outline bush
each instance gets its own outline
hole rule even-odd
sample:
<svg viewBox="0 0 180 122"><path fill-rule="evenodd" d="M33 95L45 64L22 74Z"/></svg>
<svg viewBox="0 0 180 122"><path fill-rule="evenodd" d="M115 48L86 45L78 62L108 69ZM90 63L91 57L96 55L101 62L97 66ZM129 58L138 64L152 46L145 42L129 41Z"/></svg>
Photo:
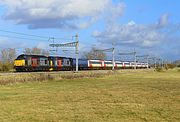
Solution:
<svg viewBox="0 0 180 122"><path fill-rule="evenodd" d="M61 76L62 79L70 79L83 78L89 78L93 77L94 78L98 78L104 76L111 75L115 73L111 71L106 72L108 73L103 73L99 72L98 74L98 72L94 72L93 74L93 72L87 73L83 73L77 74L79 73L70 74L66 74Z"/></svg>
<svg viewBox="0 0 180 122"><path fill-rule="evenodd" d="M9 71L13 69L13 64L11 63L4 63L0 62L0 71L4 72Z"/></svg>
<svg viewBox="0 0 180 122"><path fill-rule="evenodd" d="M155 71L160 72L164 71L163 70L161 67L157 67L155 70Z"/></svg>
<svg viewBox="0 0 180 122"><path fill-rule="evenodd" d="M175 68L176 66L173 64L166 64L165 68L166 70Z"/></svg>

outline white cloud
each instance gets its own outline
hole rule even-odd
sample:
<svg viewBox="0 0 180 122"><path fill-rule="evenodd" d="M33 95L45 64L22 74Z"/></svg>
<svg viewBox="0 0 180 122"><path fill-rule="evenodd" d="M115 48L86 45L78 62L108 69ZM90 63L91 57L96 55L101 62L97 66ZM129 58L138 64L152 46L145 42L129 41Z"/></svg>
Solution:
<svg viewBox="0 0 180 122"><path fill-rule="evenodd" d="M105 43L110 44L114 43L122 45L127 45L130 47L149 47L160 46L161 44L168 43L173 39L174 41L174 37L176 39L176 41L180 38L178 37L180 36L176 37L175 36L179 35L179 29L180 31L178 24L175 24L169 23L169 14L162 14L162 16L160 16L158 23L154 22L153 24L140 24L134 23L136 22L132 20L130 21L126 24L121 24L114 22L107 23L106 27L104 31L97 31L97 30L92 33L93 38L94 37L100 42L104 44Z"/></svg>
<svg viewBox="0 0 180 122"><path fill-rule="evenodd" d="M116 50L120 49L124 49L127 50L135 48L141 52L141 53L148 54L152 54L158 56L175 59L179 56L180 52L179 48L180 44L180 37L179 35L180 31L179 24L175 24L169 23L169 15L167 14L163 14L160 18L158 22L159 23L155 22L152 24L140 24L134 23L136 22L132 20L127 23L128 24L111 23L107 23L105 30L101 31L95 30L92 34L93 37L100 43L102 43L98 45L102 45L106 44L110 46L115 42Z"/></svg>
<svg viewBox="0 0 180 122"><path fill-rule="evenodd" d="M127 25L132 26L136 24L132 19L130 22L129 21Z"/></svg>
<svg viewBox="0 0 180 122"><path fill-rule="evenodd" d="M7 9L7 11L5 15L5 19L9 20L13 20L16 24L27 24L29 28L68 28L66 29L72 28L70 29L77 28L86 28L97 20L100 16L104 14L108 11L111 10L111 12L115 14L113 16L117 15L121 15L123 12L124 7L123 9L124 4L120 3L118 5L114 5L112 1L113 0L13 0L15 1L9 0L0 0L0 4L5 5Z"/></svg>
<svg viewBox="0 0 180 122"><path fill-rule="evenodd" d="M95 31L93 34L94 37L99 41L103 43L113 43L113 42L117 44L127 44L131 46L135 46L150 47L154 45L159 43L160 42L164 39L164 34L160 33L159 31L155 29L155 27L143 25L134 24L136 23L134 21L130 21L129 23L122 25L112 25L107 27L105 31L101 32Z"/></svg>
<svg viewBox="0 0 180 122"><path fill-rule="evenodd" d="M159 27L164 27L168 25L169 23L169 14L163 14L160 18L158 24Z"/></svg>
<svg viewBox="0 0 180 122"><path fill-rule="evenodd" d="M108 23L113 23L117 21L119 17L121 17L124 13L124 9L125 11L126 5L123 3L119 3L115 4L111 4L112 7L107 8L106 14L107 12L106 18L105 18Z"/></svg>

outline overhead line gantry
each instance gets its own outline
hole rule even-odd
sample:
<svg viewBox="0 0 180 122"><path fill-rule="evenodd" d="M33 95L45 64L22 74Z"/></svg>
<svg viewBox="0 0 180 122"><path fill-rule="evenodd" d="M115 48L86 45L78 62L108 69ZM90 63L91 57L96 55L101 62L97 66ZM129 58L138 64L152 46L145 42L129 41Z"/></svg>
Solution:
<svg viewBox="0 0 180 122"><path fill-rule="evenodd" d="M52 43L54 44L49 44L50 47L58 47L56 48L61 47L67 47L74 48L75 47L76 61L76 72L78 72L78 53L79 55L78 48L79 42L78 38L78 34L77 34L73 37L76 37L76 41L75 42L71 42L62 44L58 44Z"/></svg>

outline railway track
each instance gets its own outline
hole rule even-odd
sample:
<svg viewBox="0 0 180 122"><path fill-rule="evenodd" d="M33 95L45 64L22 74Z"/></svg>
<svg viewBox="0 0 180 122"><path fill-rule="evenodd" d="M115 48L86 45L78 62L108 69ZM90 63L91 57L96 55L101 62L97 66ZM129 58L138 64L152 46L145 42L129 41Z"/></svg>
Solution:
<svg viewBox="0 0 180 122"><path fill-rule="evenodd" d="M78 72L70 71L53 71L49 72L6 72L2 73L4 72L0 73L0 76L7 75L14 75L27 74L59 74L72 73L76 73ZM110 70L82 70L84 71L79 71L79 73L86 72L103 72L112 71Z"/></svg>
<svg viewBox="0 0 180 122"><path fill-rule="evenodd" d="M77 73L78 72L71 71L52 71L50 72L3 72L5 73L1 72L0 75L1 76L15 75L28 74L65 74L69 73L67 74L73 73ZM78 73L88 72L97 73L105 73L109 71L113 71L111 70L82 70L84 71L79 71ZM135 69L137 70L129 69L124 69L122 70L116 70L114 71L129 72L135 72L144 70L145 71L149 69Z"/></svg>
<svg viewBox="0 0 180 122"><path fill-rule="evenodd" d="M59 74L57 73L63 74L68 72L69 73L73 71L59 71L57 72L10 72L0 73L0 76L11 75L15 75L28 74Z"/></svg>

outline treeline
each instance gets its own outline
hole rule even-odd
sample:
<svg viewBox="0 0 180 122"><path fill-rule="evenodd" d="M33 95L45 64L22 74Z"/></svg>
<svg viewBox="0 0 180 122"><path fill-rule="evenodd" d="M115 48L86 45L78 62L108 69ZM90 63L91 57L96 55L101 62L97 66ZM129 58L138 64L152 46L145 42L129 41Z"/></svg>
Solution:
<svg viewBox="0 0 180 122"><path fill-rule="evenodd" d="M33 55L44 55L49 56L50 52L49 54L49 51L39 48L35 47L33 48L25 48L23 52L24 54Z"/></svg>
<svg viewBox="0 0 180 122"><path fill-rule="evenodd" d="M105 60L107 58L106 54L102 51L96 51L100 49L93 47L92 48L89 52L84 52L82 58L89 59L94 59Z"/></svg>
<svg viewBox="0 0 180 122"><path fill-rule="evenodd" d="M14 61L16 58L18 54L16 53L16 49L12 48L7 48L9 49L2 49L0 53L0 72L13 71L14 69ZM47 56L49 55L49 51L41 49L42 48L33 47L35 48L25 48L23 52L25 54L41 55L47 55Z"/></svg>

